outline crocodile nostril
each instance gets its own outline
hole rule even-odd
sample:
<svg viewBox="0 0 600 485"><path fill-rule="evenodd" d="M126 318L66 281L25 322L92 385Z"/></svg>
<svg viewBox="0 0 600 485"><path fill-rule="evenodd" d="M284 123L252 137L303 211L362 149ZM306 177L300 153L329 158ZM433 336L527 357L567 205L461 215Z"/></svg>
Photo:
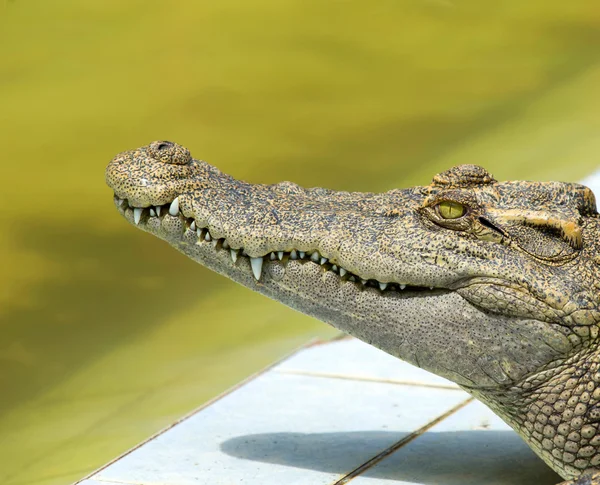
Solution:
<svg viewBox="0 0 600 485"><path fill-rule="evenodd" d="M149 155L156 160L173 165L187 165L192 159L189 151L184 147L173 142L164 140L162 141L158 140L151 143L147 148Z"/></svg>

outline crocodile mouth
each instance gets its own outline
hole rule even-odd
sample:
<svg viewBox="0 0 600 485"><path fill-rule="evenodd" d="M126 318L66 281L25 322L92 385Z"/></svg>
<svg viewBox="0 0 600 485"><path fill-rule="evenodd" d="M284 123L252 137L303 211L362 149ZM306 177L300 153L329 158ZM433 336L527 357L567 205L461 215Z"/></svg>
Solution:
<svg viewBox="0 0 600 485"><path fill-rule="evenodd" d="M228 251L233 265L239 265L241 260L246 259L248 262L256 281L260 282L263 275L263 265L267 262L278 262L285 266L291 261L295 261L301 264L310 263L318 265L325 271L334 273L343 281L355 283L359 289L373 288L385 294L416 292L450 291L446 288L417 286L409 283L391 282L384 282L373 279L366 279L321 255L317 250L303 250L293 249L272 251L261 256L253 257L247 254L243 247L236 248L231 246L226 238L218 238L213 236L208 227L202 227L194 218L185 216L180 210L178 197L169 203L154 206L136 207L127 199L121 199L115 193L114 202L120 213L138 227L149 230L148 224L151 220L162 221L167 215L179 218L185 224L184 231L195 232L198 245L211 245L215 252Z"/></svg>

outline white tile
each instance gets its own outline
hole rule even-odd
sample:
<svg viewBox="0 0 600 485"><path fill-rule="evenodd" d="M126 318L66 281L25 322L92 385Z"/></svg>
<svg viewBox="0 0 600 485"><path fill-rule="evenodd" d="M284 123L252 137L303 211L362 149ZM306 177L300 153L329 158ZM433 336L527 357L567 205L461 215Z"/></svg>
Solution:
<svg viewBox="0 0 600 485"><path fill-rule="evenodd" d="M597 197L600 196L600 170L585 178L581 183L585 185L591 189Z"/></svg>
<svg viewBox="0 0 600 485"><path fill-rule="evenodd" d="M461 391L439 389L282 374L271 370L139 448L102 471L93 478L128 483L167 483L171 485L227 485L241 483L248 485L286 484L291 485L323 485L331 483L395 442L448 410L468 396Z"/></svg>

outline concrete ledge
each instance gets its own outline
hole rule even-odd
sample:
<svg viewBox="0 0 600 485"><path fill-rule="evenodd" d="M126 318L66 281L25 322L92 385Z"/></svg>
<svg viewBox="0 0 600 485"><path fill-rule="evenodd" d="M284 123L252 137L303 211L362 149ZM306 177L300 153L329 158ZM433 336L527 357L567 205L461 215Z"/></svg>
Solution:
<svg viewBox="0 0 600 485"><path fill-rule="evenodd" d="M374 484L485 485L554 485L560 480L511 429L482 404L473 400L453 383L407 364L355 339L345 338L324 343L310 345L225 394L80 482L84 485L226 485L237 484L254 485L285 484L310 485Z"/></svg>

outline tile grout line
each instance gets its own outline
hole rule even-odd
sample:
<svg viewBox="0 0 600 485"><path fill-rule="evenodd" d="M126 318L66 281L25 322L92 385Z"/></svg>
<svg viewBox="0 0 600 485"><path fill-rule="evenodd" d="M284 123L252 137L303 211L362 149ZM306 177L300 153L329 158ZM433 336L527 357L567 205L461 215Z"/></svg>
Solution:
<svg viewBox="0 0 600 485"><path fill-rule="evenodd" d="M307 371L292 369L278 369L276 368L272 371L282 374L300 375L305 376L321 378L328 378L359 381L366 382L372 382L397 385L431 388L465 392L461 388L455 385L447 384L436 384L414 381L404 381L392 379L375 378L371 377L340 374L332 373Z"/></svg>
<svg viewBox="0 0 600 485"><path fill-rule="evenodd" d="M344 485L348 483L353 479L361 475L366 471L370 469L402 447L408 444L448 417L454 414L475 400L473 397L470 397L428 423L407 436L403 438L372 458L333 483L332 485Z"/></svg>

